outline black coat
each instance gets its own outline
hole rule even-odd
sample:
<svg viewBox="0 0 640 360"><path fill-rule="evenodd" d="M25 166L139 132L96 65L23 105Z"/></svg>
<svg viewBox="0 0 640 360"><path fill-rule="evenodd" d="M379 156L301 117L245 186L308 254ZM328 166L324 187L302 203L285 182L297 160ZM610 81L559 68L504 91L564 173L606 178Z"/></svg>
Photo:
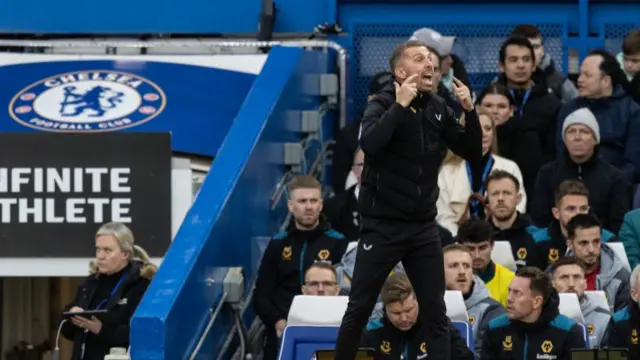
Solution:
<svg viewBox="0 0 640 360"><path fill-rule="evenodd" d="M105 298L100 294L104 293L108 298L105 304L99 308L109 311L105 316L100 318L103 324L100 332L96 335L78 327L69 320L63 324L61 333L64 337L73 342L73 352L71 360L80 360L83 342L85 346L84 360L103 360L112 347L119 347L128 348L129 344L130 321L150 282L152 274L148 274L142 263L136 261L131 263L122 271L113 275L94 274L87 277L81 284L73 301L65 307L65 312L76 306L86 310L95 309L95 305ZM120 285L115 287L122 278Z"/></svg>
<svg viewBox="0 0 640 360"><path fill-rule="evenodd" d="M395 87L391 84L383 89L369 104L362 119L360 145L365 154L365 165L363 171L359 201L361 217L380 218L388 220L413 221L427 221L435 219L437 211L436 204L439 194L437 183L438 173L448 148L458 155L468 160L476 160L482 158L482 132L475 109L465 115L465 126L460 125L455 115L442 98L434 94L426 93L418 97L406 108L396 102Z"/></svg>

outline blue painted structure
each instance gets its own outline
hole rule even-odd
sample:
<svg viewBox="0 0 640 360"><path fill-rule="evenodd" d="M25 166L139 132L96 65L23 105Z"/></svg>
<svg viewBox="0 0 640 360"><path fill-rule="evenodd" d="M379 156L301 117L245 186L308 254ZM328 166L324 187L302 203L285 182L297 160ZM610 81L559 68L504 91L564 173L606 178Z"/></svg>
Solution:
<svg viewBox="0 0 640 360"><path fill-rule="evenodd" d="M33 118L48 124L61 124L55 120L62 110L54 101L38 107L38 97L49 91L81 84L79 75L90 76L98 75L102 79L106 79L108 74L140 80L142 85L130 89L139 96L138 105L132 95L124 93L124 107L134 102L129 113L113 119L109 108L103 117L91 118L79 132L105 131L94 121L101 120L100 124L117 124L115 120L130 119L134 122L130 125L107 128L111 131L172 132L172 150L179 152L211 157L215 157L256 76L253 74L195 65L139 60L78 60L71 56L70 60L27 62L0 66L0 76L3 80L3 85L0 89L0 102L9 106L9 111L0 112L0 132L57 131L32 124ZM59 85L52 87L44 86L45 80L62 77L73 82L57 81ZM143 115L142 108L151 106L156 110L153 114ZM21 98L22 93L32 94L36 97L27 101ZM153 101L139 101L150 94L158 97ZM71 122L63 123L78 125L78 121L68 118ZM115 78L105 83L115 84ZM73 90L82 95L82 90ZM33 110L19 112L25 108Z"/></svg>
<svg viewBox="0 0 640 360"><path fill-rule="evenodd" d="M174 360L187 358L210 318L210 309L216 307L222 295L222 282L229 267L242 266L245 270L246 282L250 283L256 268L255 250L260 236L270 236L284 220L286 213L284 207L276 211L270 211L270 199L283 172L283 142L300 142L299 117L301 110L317 110L320 104L319 89L319 78L315 75L332 71L333 57L326 53L305 51L297 48L273 48L261 72L257 77L218 154L196 200L187 215L160 269L137 310L131 324L132 358L152 360L167 359ZM231 328L232 319L228 308L221 311L199 354L204 358L214 358ZM205 278L215 279L215 284L207 285Z"/></svg>

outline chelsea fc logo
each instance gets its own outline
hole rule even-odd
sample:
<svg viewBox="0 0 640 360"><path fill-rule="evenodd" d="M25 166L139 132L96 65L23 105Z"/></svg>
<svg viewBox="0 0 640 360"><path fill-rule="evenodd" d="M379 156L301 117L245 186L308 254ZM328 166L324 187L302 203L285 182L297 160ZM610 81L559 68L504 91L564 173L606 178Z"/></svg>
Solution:
<svg viewBox="0 0 640 360"><path fill-rule="evenodd" d="M162 112L166 104L166 95L155 83L136 75L117 71L99 70L88 70L61 74L37 82L21 90L10 102L9 112L13 119L22 125L40 130L58 132L102 132L119 130L139 125L152 119Z"/></svg>

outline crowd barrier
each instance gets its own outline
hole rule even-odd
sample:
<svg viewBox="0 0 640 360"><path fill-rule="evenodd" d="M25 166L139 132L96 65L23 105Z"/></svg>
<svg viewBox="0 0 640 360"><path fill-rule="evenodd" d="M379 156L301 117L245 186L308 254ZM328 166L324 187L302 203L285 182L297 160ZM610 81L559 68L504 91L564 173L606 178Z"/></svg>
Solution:
<svg viewBox="0 0 640 360"><path fill-rule="evenodd" d="M131 325L131 355L134 360L188 359L222 297L222 283L230 267L241 266L245 272L245 283L248 288L256 268L255 253L256 239L273 234L286 216L286 206L271 212L270 199L285 170L283 142L300 142L299 129L291 122L305 110L318 110L320 79L316 75L332 71L334 57L325 51L307 51L297 48L276 47L271 50L262 71L257 77L219 152L203 185L164 260L163 264L134 315ZM198 358L216 358L233 323L231 311L220 311L198 353Z"/></svg>

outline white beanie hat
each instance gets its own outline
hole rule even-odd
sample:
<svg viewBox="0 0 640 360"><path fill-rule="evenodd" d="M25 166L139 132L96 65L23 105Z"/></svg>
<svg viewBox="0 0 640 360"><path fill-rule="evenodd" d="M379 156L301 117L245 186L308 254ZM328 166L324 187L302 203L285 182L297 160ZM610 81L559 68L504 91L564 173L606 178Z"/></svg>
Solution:
<svg viewBox="0 0 640 360"><path fill-rule="evenodd" d="M565 137L567 129L572 125L577 124L585 125L590 128L596 141L596 145L600 143L600 131L598 123L596 117L588 108L584 107L576 110L569 114L565 119L563 123L562 130L562 134L563 142Z"/></svg>

